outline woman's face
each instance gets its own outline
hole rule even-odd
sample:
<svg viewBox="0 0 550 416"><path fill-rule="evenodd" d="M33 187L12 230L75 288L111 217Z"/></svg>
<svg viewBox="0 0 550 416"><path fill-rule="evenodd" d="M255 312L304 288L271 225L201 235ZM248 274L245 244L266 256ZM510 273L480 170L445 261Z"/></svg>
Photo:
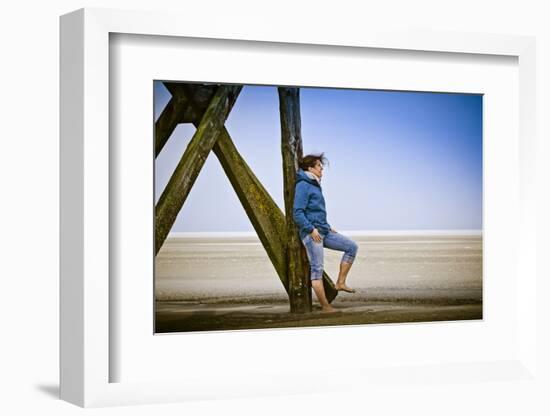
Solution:
<svg viewBox="0 0 550 416"><path fill-rule="evenodd" d="M323 166L321 162L317 160L314 167L309 167L308 170L309 171L316 175L317 177L321 178L323 173Z"/></svg>

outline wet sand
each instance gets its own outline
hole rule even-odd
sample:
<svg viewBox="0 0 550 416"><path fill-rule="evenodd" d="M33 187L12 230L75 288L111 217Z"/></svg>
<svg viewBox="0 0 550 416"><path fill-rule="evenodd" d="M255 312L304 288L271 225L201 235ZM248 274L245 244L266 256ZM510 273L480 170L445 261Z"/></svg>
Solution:
<svg viewBox="0 0 550 416"><path fill-rule="evenodd" d="M257 237L219 237L213 238L169 237L156 258L155 282L156 304L156 333L178 332L336 325L482 319L482 237L457 235L372 236L351 236L359 245L358 255L348 277L347 283L358 290L355 294L340 292L332 304L341 311L337 314L325 314L321 312L315 299L313 313L298 315L290 314L287 295L275 271ZM336 281L341 253L325 248L325 270Z"/></svg>

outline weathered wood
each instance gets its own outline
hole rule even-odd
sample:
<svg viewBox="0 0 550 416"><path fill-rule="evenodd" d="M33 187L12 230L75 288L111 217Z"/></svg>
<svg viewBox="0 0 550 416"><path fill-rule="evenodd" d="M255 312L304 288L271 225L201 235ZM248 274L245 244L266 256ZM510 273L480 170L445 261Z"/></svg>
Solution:
<svg viewBox="0 0 550 416"><path fill-rule="evenodd" d="M213 149L220 162L264 247L282 282L288 294L287 245L286 229L287 225L284 214L257 178L239 153L225 127ZM193 105L200 109L194 113L200 113L201 101L204 102L209 93L204 86L196 86L177 92L183 101L189 95L194 97ZM323 281L327 299L330 303L334 300L338 293L328 274L323 272ZM302 261L305 272L309 277L309 264L305 250L299 241L301 249ZM308 289L309 298L311 301L311 291Z"/></svg>
<svg viewBox="0 0 550 416"><path fill-rule="evenodd" d="M162 112L155 124L155 157L157 157L179 123L190 123L197 119L197 115L193 111L193 107L187 104L187 98L181 96L180 89L186 84L178 83L163 82L164 86L168 89L172 97ZM203 85L193 99L199 109L204 113L216 90L217 85Z"/></svg>
<svg viewBox="0 0 550 416"><path fill-rule="evenodd" d="M197 113L203 114L206 110L219 84L193 83L193 84L181 82L162 82L172 95L180 100L192 104L185 107L190 111L191 116L184 121L186 122L193 123L197 118Z"/></svg>
<svg viewBox="0 0 550 416"><path fill-rule="evenodd" d="M159 117L155 124L155 158L159 154L174 130L181 121L185 108L177 103L175 98L171 98Z"/></svg>
<svg viewBox="0 0 550 416"><path fill-rule="evenodd" d="M258 179L237 150L227 130L223 127L213 149L233 187L270 259L285 289L288 294L288 287L286 257L286 222L284 214ZM178 102L192 113L192 122L195 126L199 126L205 109L213 94L216 86L176 83L165 83L166 87L174 97L178 97ZM325 272L323 278L328 299L330 303L335 297L337 293L331 280ZM189 95L193 100L187 99Z"/></svg>
<svg viewBox="0 0 550 416"><path fill-rule="evenodd" d="M298 230L293 218L293 207L295 191L296 174L299 168L299 160L303 156L301 130L300 97L298 88L283 88L278 88L281 128L281 144L283 175L283 185L285 208L286 226L285 233L287 241L286 252L287 270L289 290L288 290L291 312L300 313L311 312L312 306L311 289L309 278L307 258L304 258L305 252L303 245L300 240Z"/></svg>
<svg viewBox="0 0 550 416"><path fill-rule="evenodd" d="M288 285L286 259L285 255L286 249L286 243L284 231L285 225L285 219L281 210L238 152L226 129L224 129L213 149L233 187L241 203L272 263L285 289L288 294Z"/></svg>
<svg viewBox="0 0 550 416"><path fill-rule="evenodd" d="M161 196L156 206L155 253L158 253L168 234L199 173L222 130L226 119L241 90L242 86L228 85L223 85L218 87L196 131Z"/></svg>
<svg viewBox="0 0 550 416"><path fill-rule="evenodd" d="M236 148L227 130L224 128L213 149L233 187L270 259L285 289L289 293L286 251L287 242L286 237L286 224L285 215L249 167ZM328 302L332 302L336 297L338 292L328 274L323 271L323 282ZM309 264L307 260L307 256L304 251L306 269L309 274Z"/></svg>
<svg viewBox="0 0 550 416"><path fill-rule="evenodd" d="M285 219L281 210L247 164L238 151L224 126L214 146L213 150L221 165L266 251L284 287L288 292L285 251L286 241L284 233ZM183 103L189 96L196 97L204 97L208 93L198 91L202 86L186 88L182 85L171 85L171 92L180 97ZM185 104L193 108L193 114L197 117L192 123L198 126L202 118L201 104L190 100Z"/></svg>

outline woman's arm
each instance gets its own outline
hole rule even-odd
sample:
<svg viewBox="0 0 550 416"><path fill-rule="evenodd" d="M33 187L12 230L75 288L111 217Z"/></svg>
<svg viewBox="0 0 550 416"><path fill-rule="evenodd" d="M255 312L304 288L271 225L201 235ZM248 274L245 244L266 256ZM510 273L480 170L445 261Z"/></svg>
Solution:
<svg viewBox="0 0 550 416"><path fill-rule="evenodd" d="M309 185L303 181L297 183L295 190L295 194L293 208L293 217L295 222L300 229L305 229L309 233L313 232L314 227L305 215L305 210L307 206L309 199L309 194L307 189Z"/></svg>

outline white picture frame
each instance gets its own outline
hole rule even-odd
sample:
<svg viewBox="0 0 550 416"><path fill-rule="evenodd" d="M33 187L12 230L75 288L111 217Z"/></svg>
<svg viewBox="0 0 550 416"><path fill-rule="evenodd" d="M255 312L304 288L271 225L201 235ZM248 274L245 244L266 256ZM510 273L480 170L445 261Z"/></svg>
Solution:
<svg viewBox="0 0 550 416"><path fill-rule="evenodd" d="M209 28L196 21L175 14L99 9L83 9L61 17L61 253L60 358L61 398L83 407L172 402L220 397L246 397L274 394L309 393L314 379L306 386L287 368L252 380L223 374L217 382L195 375L187 379L132 382L111 382L110 367L119 359L110 347L110 311L116 308L110 295L109 275L116 259L109 258L109 230L113 220L109 213L110 166L109 153L109 105L110 83L109 69L110 33L254 42L278 42L283 50L286 44L315 45L330 45L334 48L371 48L389 50L429 51L442 54L501 55L517 58L519 70L519 136L518 203L519 210L516 252L519 281L517 296L517 349L505 359L464 363L443 362L436 364L415 363L413 378L409 368L368 367L368 373L360 366L327 371L342 381L330 387L335 390L400 383L412 383L412 379L425 382L457 380L467 383L480 383L486 379L521 383L527 380L537 383L536 329L535 208L533 183L535 172L535 42L533 38L507 35L383 31L376 29L365 30L360 36L323 30L302 31L290 28L282 33L276 25L266 25L244 35L234 33L230 24Z"/></svg>

